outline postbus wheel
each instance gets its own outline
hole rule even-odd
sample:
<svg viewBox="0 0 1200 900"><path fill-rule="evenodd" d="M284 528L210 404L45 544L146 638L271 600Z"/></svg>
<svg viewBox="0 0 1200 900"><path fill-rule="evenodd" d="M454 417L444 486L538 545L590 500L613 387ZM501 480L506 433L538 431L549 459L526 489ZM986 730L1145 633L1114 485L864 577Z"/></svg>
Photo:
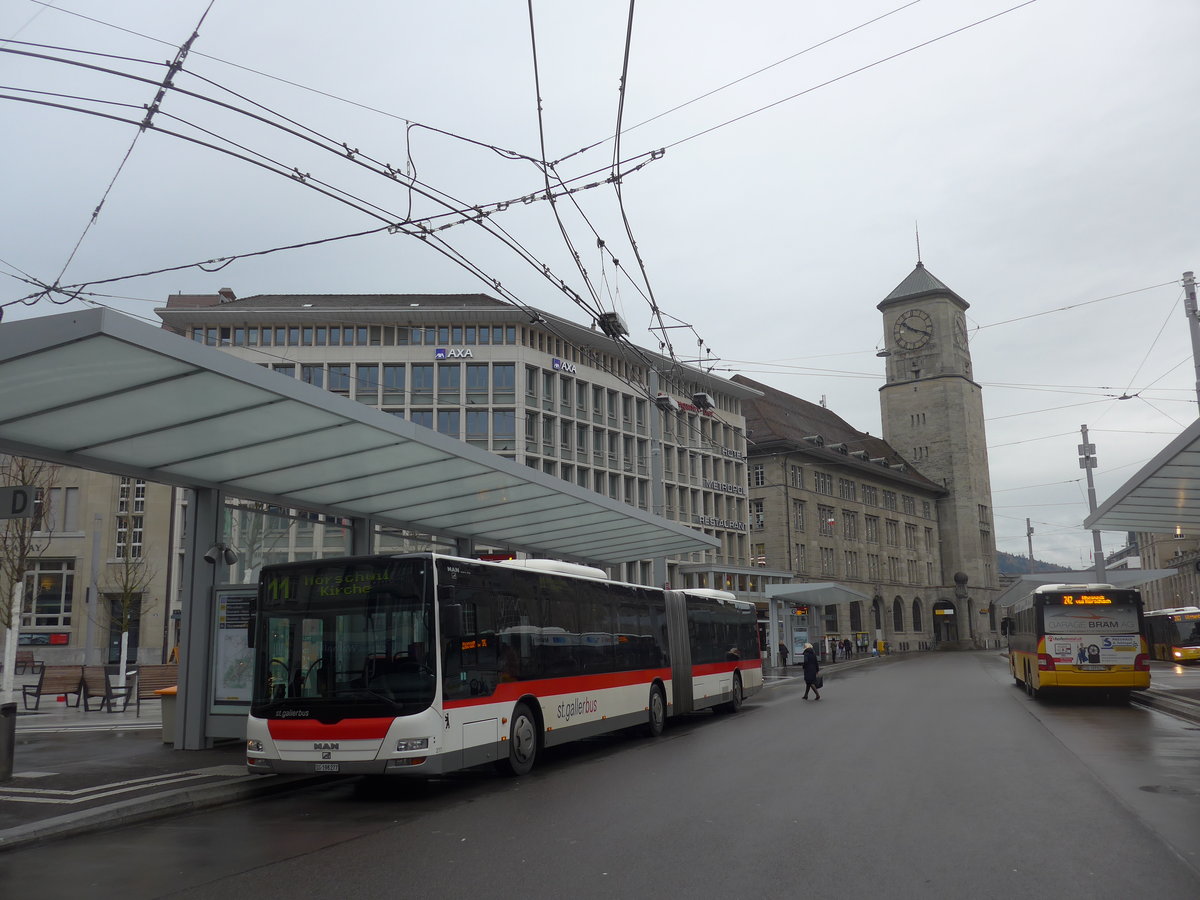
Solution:
<svg viewBox="0 0 1200 900"><path fill-rule="evenodd" d="M647 732L650 737L658 737L664 731L667 714L665 694L661 685L655 683L650 689L648 704Z"/></svg>
<svg viewBox="0 0 1200 900"><path fill-rule="evenodd" d="M537 720L526 703L518 703L514 708L510 721L510 732L508 744L508 758L497 763L502 773L517 776L528 774L533 768L538 752L538 731Z"/></svg>

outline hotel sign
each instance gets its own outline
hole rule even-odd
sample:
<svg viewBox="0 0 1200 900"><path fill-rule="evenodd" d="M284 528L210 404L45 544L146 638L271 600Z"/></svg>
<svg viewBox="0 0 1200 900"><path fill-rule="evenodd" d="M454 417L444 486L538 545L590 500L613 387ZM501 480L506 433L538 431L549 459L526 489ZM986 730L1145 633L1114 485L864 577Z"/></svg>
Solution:
<svg viewBox="0 0 1200 900"><path fill-rule="evenodd" d="M747 492L745 488L740 485L705 479L703 482L703 488L711 490L720 491L741 496L746 496Z"/></svg>

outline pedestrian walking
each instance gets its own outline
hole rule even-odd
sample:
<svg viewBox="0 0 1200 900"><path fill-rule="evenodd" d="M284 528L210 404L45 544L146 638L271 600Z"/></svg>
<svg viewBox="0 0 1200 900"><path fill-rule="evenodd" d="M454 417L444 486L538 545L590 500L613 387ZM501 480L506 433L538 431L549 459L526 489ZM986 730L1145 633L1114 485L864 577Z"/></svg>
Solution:
<svg viewBox="0 0 1200 900"><path fill-rule="evenodd" d="M814 692L816 700L820 700L819 688L821 683L820 668L816 653L811 643L806 643L803 652L803 669L806 688L802 699L808 699L810 689Z"/></svg>
<svg viewBox="0 0 1200 900"><path fill-rule="evenodd" d="M779 641L778 648L782 666L787 667L788 649L786 645L783 641Z"/></svg>

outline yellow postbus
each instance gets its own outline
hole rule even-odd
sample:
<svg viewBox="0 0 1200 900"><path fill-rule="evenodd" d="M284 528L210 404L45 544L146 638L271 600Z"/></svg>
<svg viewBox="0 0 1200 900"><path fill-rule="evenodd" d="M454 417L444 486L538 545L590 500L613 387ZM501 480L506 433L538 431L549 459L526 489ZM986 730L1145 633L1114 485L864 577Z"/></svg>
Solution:
<svg viewBox="0 0 1200 900"><path fill-rule="evenodd" d="M1001 629L1008 636L1010 668L1014 681L1034 697L1044 690L1092 689L1127 698L1131 691L1148 689L1150 682L1149 658L1142 632L1142 601L1139 592L1103 584L1049 584L1038 587L1009 607Z"/></svg>

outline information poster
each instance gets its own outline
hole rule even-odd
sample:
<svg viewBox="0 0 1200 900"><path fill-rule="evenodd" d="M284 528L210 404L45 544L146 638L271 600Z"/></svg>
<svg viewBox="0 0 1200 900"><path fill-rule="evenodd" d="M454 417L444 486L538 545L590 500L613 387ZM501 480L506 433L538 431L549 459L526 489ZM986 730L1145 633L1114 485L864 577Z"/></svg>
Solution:
<svg viewBox="0 0 1200 900"><path fill-rule="evenodd" d="M214 711L232 711L229 707L240 708L249 707L252 695L253 651L249 645L249 629L252 625L256 599L256 591L218 591L216 602L213 678L213 697Z"/></svg>

